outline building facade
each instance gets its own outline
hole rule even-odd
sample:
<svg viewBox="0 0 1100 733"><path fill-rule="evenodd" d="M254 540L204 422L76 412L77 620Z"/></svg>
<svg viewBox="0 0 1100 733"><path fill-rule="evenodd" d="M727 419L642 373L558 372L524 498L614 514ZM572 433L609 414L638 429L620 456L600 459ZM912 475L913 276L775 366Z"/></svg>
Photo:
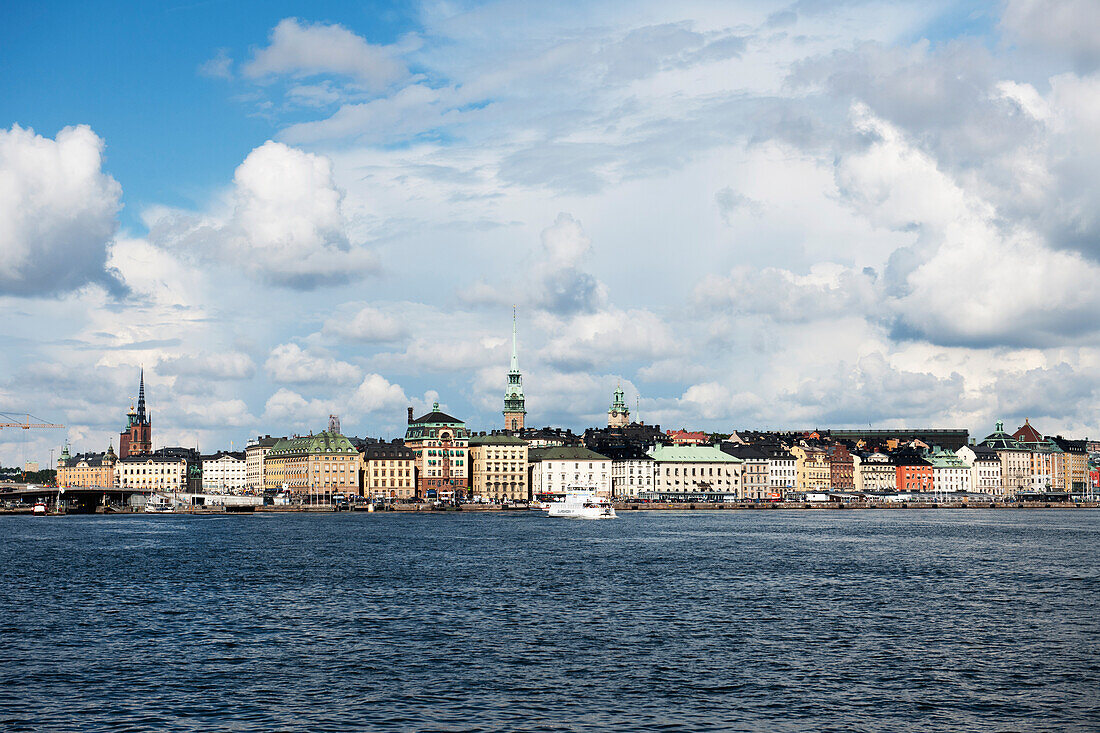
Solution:
<svg viewBox="0 0 1100 733"><path fill-rule="evenodd" d="M652 491L654 484L654 462L643 445L634 443L623 445L611 446L605 451L596 451L611 458L611 493L613 497L625 499L638 498L641 493Z"/></svg>
<svg viewBox="0 0 1100 733"><path fill-rule="evenodd" d="M972 476L972 469L968 464L951 450L940 448L935 448L929 458L933 475L933 491L940 493L970 492L972 488L971 482Z"/></svg>
<svg viewBox="0 0 1100 733"><path fill-rule="evenodd" d="M794 445L790 450L796 461L796 489L801 492L828 492L831 487L831 477L832 471L827 451L823 448L814 446Z"/></svg>
<svg viewBox="0 0 1100 733"><path fill-rule="evenodd" d="M894 457L896 478L896 490L900 493L932 492L934 488L934 480L933 469L930 463L920 456L906 455L899 455Z"/></svg>
<svg viewBox="0 0 1100 733"><path fill-rule="evenodd" d="M971 486L973 491L997 497L1003 496L1004 490L1002 475L1002 462L996 451L986 446L980 445L967 445L959 449L955 454L971 467Z"/></svg>
<svg viewBox="0 0 1100 733"><path fill-rule="evenodd" d="M418 497L447 500L464 498L468 493L468 447L469 433L463 421L441 412L437 401L430 412L413 420L411 406L409 410L409 420L405 437L405 445L413 450L416 459L417 493Z"/></svg>
<svg viewBox="0 0 1100 733"><path fill-rule="evenodd" d="M360 453L343 434L325 432L317 434L280 440L268 450L264 460L265 489L302 495L321 494L359 494Z"/></svg>
<svg viewBox="0 0 1100 733"><path fill-rule="evenodd" d="M248 493L255 494L263 493L265 487L264 460L270 449L279 442L280 438L273 438L269 435L264 435L248 441L245 453L246 470L245 489Z"/></svg>
<svg viewBox="0 0 1100 733"><path fill-rule="evenodd" d="M118 488L152 492L167 493L186 492L194 487L189 486L189 464L187 458L177 455L162 455L145 454L120 457L115 464L116 473L115 484Z"/></svg>
<svg viewBox="0 0 1100 733"><path fill-rule="evenodd" d="M895 490L897 483L896 468L888 455L880 452L862 454L853 454L854 474L854 487L857 492L881 493Z"/></svg>
<svg viewBox="0 0 1100 733"><path fill-rule="evenodd" d="M525 427L525 399L522 387L522 377L518 364L517 338L516 331L516 316L514 310L513 315L512 353L510 369L508 375L508 383L505 394L503 415L505 429L511 431L522 431Z"/></svg>
<svg viewBox="0 0 1100 733"><path fill-rule="evenodd" d="M244 491L247 485L246 454L242 451L235 452L219 451L218 453L202 456L202 486L204 492L215 493L229 492L234 493L240 493Z"/></svg>
<svg viewBox="0 0 1100 733"><path fill-rule="evenodd" d="M781 447L768 448L769 460L769 499L782 498L786 492L794 492L797 487L797 465L796 457L789 451Z"/></svg>
<svg viewBox="0 0 1100 733"><path fill-rule="evenodd" d="M472 436L469 441L470 489L473 496L480 496L495 501L521 502L530 500L530 487L528 483L528 444L520 438L506 435Z"/></svg>
<svg viewBox="0 0 1100 733"><path fill-rule="evenodd" d="M56 466L56 483L59 488L115 488L115 467L117 458L111 445L105 453L88 453L70 456L68 446L66 444Z"/></svg>
<svg viewBox="0 0 1100 733"><path fill-rule="evenodd" d="M771 466L768 451L758 446L728 442L723 442L720 447L721 451L741 460L741 482L739 500L758 501L765 500L771 492L770 480ZM792 469L794 462L791 458Z"/></svg>
<svg viewBox="0 0 1100 733"><path fill-rule="evenodd" d="M529 449L528 458L531 473L530 482L534 499L543 494L556 494L568 491L592 491L599 495L611 497L611 459L586 448L577 446L546 447Z"/></svg>
<svg viewBox="0 0 1100 733"><path fill-rule="evenodd" d="M416 497L416 457L414 451L399 441L388 443L371 443L363 446L360 450L362 469L361 495L377 501L392 500L410 500Z"/></svg>
<svg viewBox="0 0 1100 733"><path fill-rule="evenodd" d="M994 432L984 438L979 445L995 450L1001 462L1002 495L1006 498L1013 498L1018 494L1030 491L1032 486L1031 451L1023 446L1004 430L1003 421L998 421Z"/></svg>
<svg viewBox="0 0 1100 733"><path fill-rule="evenodd" d="M741 482L742 460L711 446L686 445L680 446L657 445L648 453L654 460L654 498L677 498L702 497L726 500L736 500L742 497Z"/></svg>

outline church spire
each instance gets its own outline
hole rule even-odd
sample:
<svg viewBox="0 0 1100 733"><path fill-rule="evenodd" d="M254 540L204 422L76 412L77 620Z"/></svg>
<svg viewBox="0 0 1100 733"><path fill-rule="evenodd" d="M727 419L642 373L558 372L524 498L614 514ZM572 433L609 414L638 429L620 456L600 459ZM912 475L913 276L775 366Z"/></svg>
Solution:
<svg viewBox="0 0 1100 733"><path fill-rule="evenodd" d="M516 311L516 307L513 305L513 325L511 367L510 371L517 373L519 372L518 361L517 338Z"/></svg>
<svg viewBox="0 0 1100 733"><path fill-rule="evenodd" d="M143 367L142 367L140 372L139 385L139 392L137 408L137 414L139 421L144 422L146 415L146 410L144 384Z"/></svg>
<svg viewBox="0 0 1100 733"><path fill-rule="evenodd" d="M525 426L525 400L522 388L522 377L518 364L516 309L514 305L513 310L513 338L511 363L505 397L503 414L505 419L505 430L522 430Z"/></svg>

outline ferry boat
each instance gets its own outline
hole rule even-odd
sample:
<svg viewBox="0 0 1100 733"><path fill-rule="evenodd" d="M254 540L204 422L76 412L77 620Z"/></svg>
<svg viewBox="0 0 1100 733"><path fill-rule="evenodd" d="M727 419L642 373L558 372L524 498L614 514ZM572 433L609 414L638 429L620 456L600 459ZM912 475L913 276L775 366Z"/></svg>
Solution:
<svg viewBox="0 0 1100 733"><path fill-rule="evenodd" d="M562 518L597 519L608 519L617 518L614 508L608 499L599 497L592 491L567 491L560 500L548 503L548 516Z"/></svg>
<svg viewBox="0 0 1100 733"><path fill-rule="evenodd" d="M45 516L48 512L46 503L42 501L37 501L33 507L32 514L36 516Z"/></svg>

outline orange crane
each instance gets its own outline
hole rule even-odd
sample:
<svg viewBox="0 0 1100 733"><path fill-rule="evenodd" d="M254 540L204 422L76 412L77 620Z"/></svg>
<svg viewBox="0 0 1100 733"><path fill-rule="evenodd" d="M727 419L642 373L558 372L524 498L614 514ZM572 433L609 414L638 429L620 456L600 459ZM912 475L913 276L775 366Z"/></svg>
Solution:
<svg viewBox="0 0 1100 733"><path fill-rule="evenodd" d="M22 422L0 422L0 428L20 428L25 430L33 428L64 428L64 425L43 422L35 423L30 422L31 415L26 413L26 419ZM5 413L0 413L0 416L11 418L12 416Z"/></svg>

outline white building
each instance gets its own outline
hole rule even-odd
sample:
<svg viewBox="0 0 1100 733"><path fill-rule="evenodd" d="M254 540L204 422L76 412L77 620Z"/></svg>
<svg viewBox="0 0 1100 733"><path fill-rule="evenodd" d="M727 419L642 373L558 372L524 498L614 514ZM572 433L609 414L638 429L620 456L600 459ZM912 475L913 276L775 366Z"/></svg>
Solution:
<svg viewBox="0 0 1100 733"><path fill-rule="evenodd" d="M262 493L265 485L264 460L269 450L278 442L280 438L272 438L270 434L248 441L245 453L245 490L250 493L257 494Z"/></svg>
<svg viewBox="0 0 1100 733"><path fill-rule="evenodd" d="M973 491L999 497L1004 495L1001 458L996 451L989 447L977 445L967 445L960 448L956 453L971 469L971 485Z"/></svg>
<svg viewBox="0 0 1100 733"><path fill-rule="evenodd" d="M232 452L220 451L215 454L202 456L202 486L204 492L215 493L231 492L236 493L241 492L247 487L246 452Z"/></svg>
<svg viewBox="0 0 1100 733"><path fill-rule="evenodd" d="M655 463L654 498L675 498L681 496L706 494L710 499L719 497L732 501L741 497L741 459L731 456L712 446L691 445L671 446L659 445L648 451Z"/></svg>
<svg viewBox="0 0 1100 733"><path fill-rule="evenodd" d="M641 448L624 450L611 456L612 461L611 466L612 496L616 498L637 498L640 492L648 492L653 490L655 467L654 461Z"/></svg>
<svg viewBox="0 0 1100 733"><path fill-rule="evenodd" d="M568 490L578 490L593 491L600 495L611 496L611 459L582 447L561 446L546 448L531 448L528 453L528 459L531 469L531 483L533 494L562 493Z"/></svg>
<svg viewBox="0 0 1100 733"><path fill-rule="evenodd" d="M970 492L972 472L970 466L953 452L949 450L937 448L928 459L932 466L933 478L933 491L939 493Z"/></svg>
<svg viewBox="0 0 1100 733"><path fill-rule="evenodd" d="M187 460L182 457L147 455L121 457L115 463L116 487L123 489L133 489L145 491L172 492L184 492L187 488Z"/></svg>
<svg viewBox="0 0 1100 733"><path fill-rule="evenodd" d="M897 483L896 468L887 454L876 452L863 456L857 453L853 453L854 474L854 486L856 492L882 492L896 489Z"/></svg>
<svg viewBox="0 0 1100 733"><path fill-rule="evenodd" d="M781 493L785 491L795 491L797 481L796 458L786 450L775 450L770 452L768 461L769 469L769 487L773 493Z"/></svg>

